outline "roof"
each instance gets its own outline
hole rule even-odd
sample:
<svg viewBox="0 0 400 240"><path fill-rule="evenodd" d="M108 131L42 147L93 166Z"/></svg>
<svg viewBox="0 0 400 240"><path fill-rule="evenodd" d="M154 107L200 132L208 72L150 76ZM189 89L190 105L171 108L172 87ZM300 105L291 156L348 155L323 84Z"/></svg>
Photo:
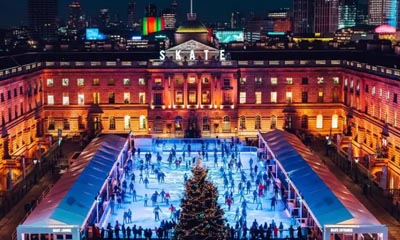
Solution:
<svg viewBox="0 0 400 240"><path fill-rule="evenodd" d="M339 224L380 225L378 221L358 200L336 177L318 158L315 154L310 151L295 135L279 130L275 130L270 132L262 134L262 138L266 141L268 146L275 155L276 160L283 168L291 180L295 187L303 196L305 201L321 227L326 225Z"/></svg>
<svg viewBox="0 0 400 240"><path fill-rule="evenodd" d="M208 33L208 31L204 24L203 25L200 21L194 20L187 20L177 29L176 33Z"/></svg>
<svg viewBox="0 0 400 240"><path fill-rule="evenodd" d="M28 217L22 225L25 227L42 227L54 225L71 225L82 226L91 208L94 203L94 199L104 183L115 163L116 158L120 153L126 140L125 138L114 135L104 135L94 139L84 150L77 159L76 163L68 170L54 186L43 200Z"/></svg>

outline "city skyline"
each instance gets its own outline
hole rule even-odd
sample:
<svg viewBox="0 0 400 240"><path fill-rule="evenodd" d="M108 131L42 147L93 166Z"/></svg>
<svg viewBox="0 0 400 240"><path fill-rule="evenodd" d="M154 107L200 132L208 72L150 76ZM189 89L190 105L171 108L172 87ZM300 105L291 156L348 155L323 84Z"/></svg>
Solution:
<svg viewBox="0 0 400 240"><path fill-rule="evenodd" d="M292 0L287 0L272 2L260 2L256 0L252 0L246 1L246 4L239 1L232 2L224 1L218 1L204 0L202 1L194 1L194 11L198 14L199 20L206 22L222 21L223 20L229 22L230 13L236 11L241 11L246 15L253 11L257 15L262 14L269 10L273 10L285 7L292 7ZM28 0L17 0L19 1L5 2L0 2L0 12L4 19L0 23L0 28L8 28L13 26L28 25L27 8L27 4ZM94 3L88 0L80 0L83 12L89 16L96 17L100 9L109 8L113 14L118 14L123 21L127 23L127 10L129 0L114 2L103 0L99 0ZM151 3L157 5L159 12L170 6L171 1L167 0L136 0L136 11L137 17L143 17L145 10L145 5ZM71 0L58 0L58 13L59 19L64 20L66 19L69 13L68 4L74 1ZM178 20L180 21L184 20L189 9L190 4L189 0L180 0L178 3ZM216 7L209 8L210 5L214 5Z"/></svg>

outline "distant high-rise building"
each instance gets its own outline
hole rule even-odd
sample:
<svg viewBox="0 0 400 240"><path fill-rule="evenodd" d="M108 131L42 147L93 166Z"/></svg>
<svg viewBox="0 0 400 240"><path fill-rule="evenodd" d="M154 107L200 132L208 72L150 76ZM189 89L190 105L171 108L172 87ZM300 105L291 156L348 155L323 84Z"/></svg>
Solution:
<svg viewBox="0 0 400 240"><path fill-rule="evenodd" d="M47 41L56 39L56 33L57 27L56 23L57 13L57 0L28 0L28 17L29 27L32 32L33 37L36 39L41 39Z"/></svg>
<svg viewBox="0 0 400 240"><path fill-rule="evenodd" d="M356 25L367 25L368 23L368 0L357 0L357 10L356 21Z"/></svg>
<svg viewBox="0 0 400 240"><path fill-rule="evenodd" d="M314 15L315 21L315 32L318 33L334 33L338 28L338 0L315 0L315 11Z"/></svg>
<svg viewBox="0 0 400 240"><path fill-rule="evenodd" d="M175 29L176 25L176 14L172 9L168 8L164 10L162 14L162 18L164 21L165 25L165 29Z"/></svg>
<svg viewBox="0 0 400 240"><path fill-rule="evenodd" d="M135 23L135 16L136 6L136 2L129 2L128 5L128 27L134 27Z"/></svg>
<svg viewBox="0 0 400 240"><path fill-rule="evenodd" d="M152 4L148 4L146 7L145 12L145 16L148 17L157 17L157 9L156 5Z"/></svg>
<svg viewBox="0 0 400 240"><path fill-rule="evenodd" d="M293 31L296 33L313 33L314 31L314 1L312 0L294 0L293 3Z"/></svg>
<svg viewBox="0 0 400 240"><path fill-rule="evenodd" d="M103 28L108 28L110 25L111 19L110 10L108 9L100 9L99 17L98 22L98 27Z"/></svg>
<svg viewBox="0 0 400 240"><path fill-rule="evenodd" d="M338 9L339 15L339 20L338 27L339 29L347 27L351 27L356 25L357 9L357 0L340 0Z"/></svg>
<svg viewBox="0 0 400 240"><path fill-rule="evenodd" d="M394 27L397 27L398 9L398 0L369 0L368 9L368 24L373 25L377 25L388 24Z"/></svg>
<svg viewBox="0 0 400 240"><path fill-rule="evenodd" d="M282 9L271 11L267 13L268 19L270 19L272 21L273 25L273 31L276 32L285 32L292 31L292 26L290 13L290 9L286 8L282 8Z"/></svg>
<svg viewBox="0 0 400 240"><path fill-rule="evenodd" d="M69 3L69 10L70 10L68 22L67 24L69 29L73 29L75 30L80 29L84 27L84 20L82 14L80 2L76 1Z"/></svg>
<svg viewBox="0 0 400 240"><path fill-rule="evenodd" d="M231 17L230 24L230 28L233 29L243 29L246 25L246 18L241 14L243 13L237 12L232 12Z"/></svg>
<svg viewBox="0 0 400 240"><path fill-rule="evenodd" d="M177 14L178 9L178 5L177 0L172 0L171 5L171 11L176 14Z"/></svg>

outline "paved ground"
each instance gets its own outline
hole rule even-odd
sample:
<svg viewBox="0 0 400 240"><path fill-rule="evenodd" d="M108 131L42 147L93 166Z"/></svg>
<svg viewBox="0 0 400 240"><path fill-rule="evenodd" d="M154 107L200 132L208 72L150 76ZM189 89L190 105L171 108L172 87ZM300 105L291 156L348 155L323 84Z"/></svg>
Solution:
<svg viewBox="0 0 400 240"><path fill-rule="evenodd" d="M40 180L38 184L33 187L19 203L15 206L13 208L7 215L0 220L0 240L11 240L13 234L16 230L16 227L24 220L26 215L24 207L25 204L30 202L39 198L42 194L50 185L54 184L57 178L54 177L51 172L43 176ZM80 147L78 143L67 143L69 142L63 144L63 153L65 157L59 161L67 160L71 153L76 151L80 151Z"/></svg>
<svg viewBox="0 0 400 240"><path fill-rule="evenodd" d="M325 149L313 149L321 159L323 159L329 168L337 177L359 200L382 224L388 225L389 235L389 240L395 240L400 239L400 223L393 218L385 209L372 199L367 197L363 194L360 186L354 183L352 179L348 176L327 157L325 155Z"/></svg>

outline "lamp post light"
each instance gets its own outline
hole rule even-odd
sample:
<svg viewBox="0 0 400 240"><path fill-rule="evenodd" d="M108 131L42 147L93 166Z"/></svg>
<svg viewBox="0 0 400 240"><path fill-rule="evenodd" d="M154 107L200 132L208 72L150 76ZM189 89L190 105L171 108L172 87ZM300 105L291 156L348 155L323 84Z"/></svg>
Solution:
<svg viewBox="0 0 400 240"><path fill-rule="evenodd" d="M96 222L98 225L99 221L99 204L100 204L102 200L101 196L97 195L99 196L96 196L95 200L96 208Z"/></svg>
<svg viewBox="0 0 400 240"><path fill-rule="evenodd" d="M357 157L354 158L355 166L355 183L358 183L358 166L359 158Z"/></svg>

